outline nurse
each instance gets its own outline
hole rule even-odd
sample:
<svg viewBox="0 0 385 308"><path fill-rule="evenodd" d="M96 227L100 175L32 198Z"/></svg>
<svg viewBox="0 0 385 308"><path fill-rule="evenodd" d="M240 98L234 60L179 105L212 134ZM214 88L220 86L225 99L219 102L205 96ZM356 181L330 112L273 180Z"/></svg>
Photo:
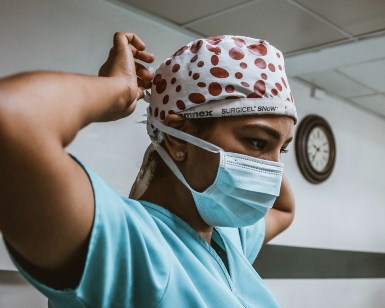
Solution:
<svg viewBox="0 0 385 308"><path fill-rule="evenodd" d="M276 300L251 265L261 246L289 226L294 216L294 199L289 185L283 174L280 157L292 139L293 127L297 119L294 103L285 73L282 53L266 41L238 36L220 36L197 40L183 47L163 62L154 75L133 59L149 63L153 62L153 55L145 51L145 44L133 33L117 33L108 60L101 68L98 77L47 72L25 73L0 79L0 228L12 259L23 275L38 289L47 296L51 307L278 307ZM64 150L80 129L93 122L115 120L131 115L144 90L152 86L151 95L146 94L148 102L147 130L151 141L129 198L121 197L91 170Z"/></svg>

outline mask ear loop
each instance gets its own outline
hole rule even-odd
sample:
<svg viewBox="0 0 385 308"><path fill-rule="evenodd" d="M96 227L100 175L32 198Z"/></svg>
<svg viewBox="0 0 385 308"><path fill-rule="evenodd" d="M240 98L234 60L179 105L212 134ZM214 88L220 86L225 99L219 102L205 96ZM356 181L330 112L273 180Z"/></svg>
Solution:
<svg viewBox="0 0 385 308"><path fill-rule="evenodd" d="M149 116L147 120L147 121L162 132L170 135L177 138L181 139L206 150L210 152L217 153L218 153L224 150L219 147L215 145L203 140L191 135L165 125L157 120Z"/></svg>
<svg viewBox="0 0 385 308"><path fill-rule="evenodd" d="M179 138L197 146L207 150L214 153L219 153L224 151L222 149L212 144L188 134L183 132L167 126L152 118L148 116L148 121L155 127L161 131L177 138ZM156 150L164 161L177 177L186 187L192 191L195 191L190 186L185 179L183 175L175 163L170 157L166 150L160 145L154 137L150 137L153 145Z"/></svg>
<svg viewBox="0 0 385 308"><path fill-rule="evenodd" d="M187 182L182 174L179 169L174 162L170 157L164 148L158 143L153 140L152 139L152 144L156 151L157 151L164 161L181 182L188 188L191 190L193 190L192 189Z"/></svg>

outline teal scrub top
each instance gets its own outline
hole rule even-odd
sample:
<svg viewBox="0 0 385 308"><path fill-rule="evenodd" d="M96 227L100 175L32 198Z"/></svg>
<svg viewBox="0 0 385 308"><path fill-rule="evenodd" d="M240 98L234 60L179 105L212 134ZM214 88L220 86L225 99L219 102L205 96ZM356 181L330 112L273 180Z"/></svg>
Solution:
<svg viewBox="0 0 385 308"><path fill-rule="evenodd" d="M120 196L91 170L83 166L92 183L95 200L95 214L84 271L77 289L55 290L41 283L30 275L14 260L15 264L28 281L49 298L47 306L68 308L85 307L159 307L223 307L279 307L272 294L251 265L260 250L265 234L265 224L263 218L255 225L243 228L232 228L216 227L213 233L213 239L227 254L229 272L216 252L203 238L182 219L158 205L144 201L137 201Z"/></svg>

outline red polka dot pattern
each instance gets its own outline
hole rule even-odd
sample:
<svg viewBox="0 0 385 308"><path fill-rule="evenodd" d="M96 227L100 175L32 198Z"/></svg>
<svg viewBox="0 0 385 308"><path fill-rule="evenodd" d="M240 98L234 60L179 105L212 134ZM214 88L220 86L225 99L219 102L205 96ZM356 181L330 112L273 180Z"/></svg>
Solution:
<svg viewBox="0 0 385 308"><path fill-rule="evenodd" d="M229 72L226 70L222 68L218 67L215 67L210 69L210 73L215 77L220 78L225 78L229 77Z"/></svg>
<svg viewBox="0 0 385 308"><path fill-rule="evenodd" d="M192 53L196 54L202 46L203 45L203 41L201 40L199 40L199 41L193 44L190 49Z"/></svg>
<svg viewBox="0 0 385 308"><path fill-rule="evenodd" d="M265 45L261 44L254 44L247 46L248 50L255 55L260 56L265 56L267 53L267 49Z"/></svg>
<svg viewBox="0 0 385 308"><path fill-rule="evenodd" d="M208 37L204 39L209 43L213 45L215 45L221 42L225 37L224 35L220 35L222 36L218 36Z"/></svg>
<svg viewBox="0 0 385 308"><path fill-rule="evenodd" d="M164 79L163 79L161 74L159 74L154 77L153 83L156 87L156 92L159 94L161 94L166 90L167 86L167 81Z"/></svg>
<svg viewBox="0 0 385 308"><path fill-rule="evenodd" d="M232 85L228 85L225 87L225 91L228 93L233 93L235 91L235 87Z"/></svg>
<svg viewBox="0 0 385 308"><path fill-rule="evenodd" d="M192 63L196 61L198 59L198 55L196 55L192 58L191 58L190 62Z"/></svg>
<svg viewBox="0 0 385 308"><path fill-rule="evenodd" d="M260 95L260 97L262 97L266 91L266 85L264 81L260 80L256 82L254 86L254 93Z"/></svg>
<svg viewBox="0 0 385 308"><path fill-rule="evenodd" d="M208 90L211 95L216 96L220 95L222 91L222 87L218 82L214 82L209 85Z"/></svg>
<svg viewBox="0 0 385 308"><path fill-rule="evenodd" d="M242 48L245 44L246 46L246 42L243 39L236 37L232 37L232 40L234 40L235 45L240 48Z"/></svg>
<svg viewBox="0 0 385 308"><path fill-rule="evenodd" d="M221 48L212 46L210 45L206 45L206 48L210 51L216 54L217 55L219 55L221 52Z"/></svg>
<svg viewBox="0 0 385 308"><path fill-rule="evenodd" d="M239 72L238 71L235 75L235 76L237 79L241 79L243 76L243 74Z"/></svg>
<svg viewBox="0 0 385 308"><path fill-rule="evenodd" d="M234 99L243 98L241 96L228 96L224 99Z"/></svg>
<svg viewBox="0 0 385 308"><path fill-rule="evenodd" d="M286 89L287 87L287 85L285 81L284 77L281 78L283 84L285 87Z"/></svg>
<svg viewBox="0 0 385 308"><path fill-rule="evenodd" d="M212 65L216 66L219 62L219 59L217 55L213 55L211 58L211 61Z"/></svg>
<svg viewBox="0 0 385 308"><path fill-rule="evenodd" d="M176 73L178 70L179 72L180 66L179 64L175 64L172 69L172 72Z"/></svg>
<svg viewBox="0 0 385 308"><path fill-rule="evenodd" d="M244 51L241 48L235 47L231 49L230 48L229 54L231 58L235 60L239 60L243 59L245 55Z"/></svg>
<svg viewBox="0 0 385 308"><path fill-rule="evenodd" d="M176 106L181 110L185 110L186 108L185 104L182 100L178 100L176 103Z"/></svg>
<svg viewBox="0 0 385 308"><path fill-rule="evenodd" d="M188 98L192 103L199 104L204 103L206 100L205 96L200 93L191 93L188 97Z"/></svg>
<svg viewBox="0 0 385 308"><path fill-rule="evenodd" d="M182 55L188 48L188 46L185 46L181 48L173 55L174 57Z"/></svg>
<svg viewBox="0 0 385 308"><path fill-rule="evenodd" d="M265 69L266 67L267 66L265 61L261 58L257 58L254 63L255 63L256 66L261 69Z"/></svg>
<svg viewBox="0 0 385 308"><path fill-rule="evenodd" d="M162 121L166 115L176 113L187 114L191 108L196 108L194 112L199 111L212 101L223 100L223 108L227 108L225 104L233 104L232 100L240 99L239 104L244 103L249 106L255 102L256 106L270 104L271 100L264 101L263 99L274 99L274 104L281 104L276 114L284 114L295 115L295 108L285 72L284 60L282 54L267 42L263 40L234 36L216 36L196 40L179 49L176 53L161 64L155 74L152 87L151 101L148 111L150 115ZM215 116L223 116L220 109L212 111ZM254 107L246 110L257 110ZM198 114L207 114L198 112Z"/></svg>

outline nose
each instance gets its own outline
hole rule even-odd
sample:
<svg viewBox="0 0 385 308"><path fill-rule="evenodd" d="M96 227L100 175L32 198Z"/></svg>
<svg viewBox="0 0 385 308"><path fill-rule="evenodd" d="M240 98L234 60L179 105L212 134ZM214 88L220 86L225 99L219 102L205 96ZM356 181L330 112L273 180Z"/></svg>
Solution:
<svg viewBox="0 0 385 308"><path fill-rule="evenodd" d="M281 157L280 149L278 150L270 151L266 153L261 157L259 158L266 160L276 162L280 162L280 155Z"/></svg>

